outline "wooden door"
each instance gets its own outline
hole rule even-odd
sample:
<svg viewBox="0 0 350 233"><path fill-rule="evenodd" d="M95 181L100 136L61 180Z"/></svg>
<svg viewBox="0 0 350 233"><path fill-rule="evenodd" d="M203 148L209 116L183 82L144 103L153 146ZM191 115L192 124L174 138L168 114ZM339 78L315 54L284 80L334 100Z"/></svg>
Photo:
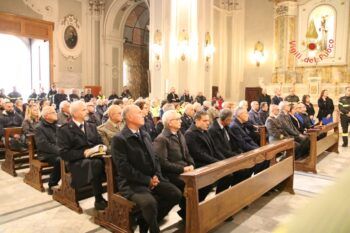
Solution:
<svg viewBox="0 0 350 233"><path fill-rule="evenodd" d="M250 103L253 101L258 101L259 97L262 93L262 88L258 87L248 87L246 88L245 89L245 100L248 101L248 109L250 109Z"/></svg>

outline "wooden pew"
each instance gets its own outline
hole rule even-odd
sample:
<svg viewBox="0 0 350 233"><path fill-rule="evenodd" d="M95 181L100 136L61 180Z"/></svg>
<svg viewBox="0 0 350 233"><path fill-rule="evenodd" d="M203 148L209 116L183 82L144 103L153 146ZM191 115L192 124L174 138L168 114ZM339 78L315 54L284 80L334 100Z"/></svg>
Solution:
<svg viewBox="0 0 350 233"><path fill-rule="evenodd" d="M49 172L53 169L52 168L48 163L42 162L36 158L35 140L34 135L28 135L27 137L29 156L29 172L25 174L24 181L25 183L42 192L46 191L43 185L43 174L45 170L45 173Z"/></svg>
<svg viewBox="0 0 350 233"><path fill-rule="evenodd" d="M285 190L293 194L294 156L294 141L291 139L287 139L267 145L255 150L200 168L188 173L184 173L180 176L185 181L186 185L184 194L187 200L186 213L186 233L200 233L209 231L237 212L257 199L280 183L284 186ZM217 196L199 203L198 194L199 189L214 183L223 177L241 169L253 167L256 164L266 160L270 160L276 157L276 155L286 150L286 158L276 163L265 170L216 195Z"/></svg>
<svg viewBox="0 0 350 233"><path fill-rule="evenodd" d="M109 229L113 232L124 233L134 232L132 228L132 216L137 211L136 204L121 196L117 191L117 184L115 183L116 171L111 156L105 156L105 168L107 179L108 206L104 211L99 211L94 219L95 223Z"/></svg>
<svg viewBox="0 0 350 233"><path fill-rule="evenodd" d="M52 196L55 201L59 202L74 211L80 214L83 212L83 211L79 203L80 200L88 198L93 196L93 194L91 185L88 185L78 189L78 190L71 187L71 179L72 181L71 173L69 172L65 163L66 162L62 160L60 161L61 173L61 185L58 187L53 188L53 194ZM104 184L104 188L106 188L106 185Z"/></svg>
<svg viewBox="0 0 350 233"><path fill-rule="evenodd" d="M329 124L317 129L312 129L308 131L310 139L310 151L309 156L304 159L300 160L296 160L295 163L296 170L301 171L317 173L316 165L317 163L317 157L326 151L339 153L338 149L339 137L339 130L338 121L333 123ZM327 136L319 140L316 138L321 134L327 134Z"/></svg>
<svg viewBox="0 0 350 233"><path fill-rule="evenodd" d="M16 170L28 167L28 163L29 159L28 154L28 150L19 151L15 151L10 148L10 137L16 134L21 135L23 135L23 131L21 127L16 127L14 128L6 128L4 129L5 131L4 135L5 139L5 159L2 163L1 165L1 169L6 172L13 176L17 176L17 174Z"/></svg>
<svg viewBox="0 0 350 233"><path fill-rule="evenodd" d="M267 130L265 126L258 126L258 130L260 137L260 146L263 146L267 144Z"/></svg>

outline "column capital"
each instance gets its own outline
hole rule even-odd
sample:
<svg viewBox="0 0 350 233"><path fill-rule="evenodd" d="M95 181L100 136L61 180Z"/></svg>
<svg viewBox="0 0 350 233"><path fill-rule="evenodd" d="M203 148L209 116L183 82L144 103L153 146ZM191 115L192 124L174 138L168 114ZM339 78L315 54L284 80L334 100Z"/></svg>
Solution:
<svg viewBox="0 0 350 233"><path fill-rule="evenodd" d="M289 0L288 1L282 0L276 0L275 3L274 15L275 17L284 16L297 16L298 9L298 5L297 1L293 1Z"/></svg>

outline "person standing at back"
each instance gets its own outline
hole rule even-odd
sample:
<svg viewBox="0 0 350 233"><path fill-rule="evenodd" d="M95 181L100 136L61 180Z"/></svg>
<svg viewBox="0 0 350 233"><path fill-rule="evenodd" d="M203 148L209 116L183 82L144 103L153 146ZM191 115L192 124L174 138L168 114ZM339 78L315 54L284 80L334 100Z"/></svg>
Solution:
<svg viewBox="0 0 350 233"><path fill-rule="evenodd" d="M320 96L318 100L318 105L319 109L317 117L320 123L321 122L323 123L321 124L326 124L330 122L332 122L332 115L334 110L334 106L333 101L332 99L328 97L328 90L324 89L323 91L322 89Z"/></svg>

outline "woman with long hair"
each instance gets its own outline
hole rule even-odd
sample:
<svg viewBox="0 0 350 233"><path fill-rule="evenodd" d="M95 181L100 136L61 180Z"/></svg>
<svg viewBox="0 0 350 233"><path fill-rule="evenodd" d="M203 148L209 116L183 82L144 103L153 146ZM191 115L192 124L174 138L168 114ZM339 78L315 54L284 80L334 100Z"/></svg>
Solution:
<svg viewBox="0 0 350 233"><path fill-rule="evenodd" d="M310 100L310 95L304 95L302 98L302 102L305 106L306 107L306 111L308 115L311 120L311 121L315 121L314 120L315 111L313 105Z"/></svg>
<svg viewBox="0 0 350 233"><path fill-rule="evenodd" d="M31 105L33 106L28 106L26 110L25 118L22 124L23 131L25 135L30 134L34 134L36 125L39 123L40 116L39 111L39 106L36 104Z"/></svg>
<svg viewBox="0 0 350 233"><path fill-rule="evenodd" d="M318 105L319 109L317 117L322 124L328 124L328 123L333 121L332 119L332 115L334 110L334 106L333 101L332 99L328 97L328 92L325 88L323 91L322 89L320 96L318 100Z"/></svg>

